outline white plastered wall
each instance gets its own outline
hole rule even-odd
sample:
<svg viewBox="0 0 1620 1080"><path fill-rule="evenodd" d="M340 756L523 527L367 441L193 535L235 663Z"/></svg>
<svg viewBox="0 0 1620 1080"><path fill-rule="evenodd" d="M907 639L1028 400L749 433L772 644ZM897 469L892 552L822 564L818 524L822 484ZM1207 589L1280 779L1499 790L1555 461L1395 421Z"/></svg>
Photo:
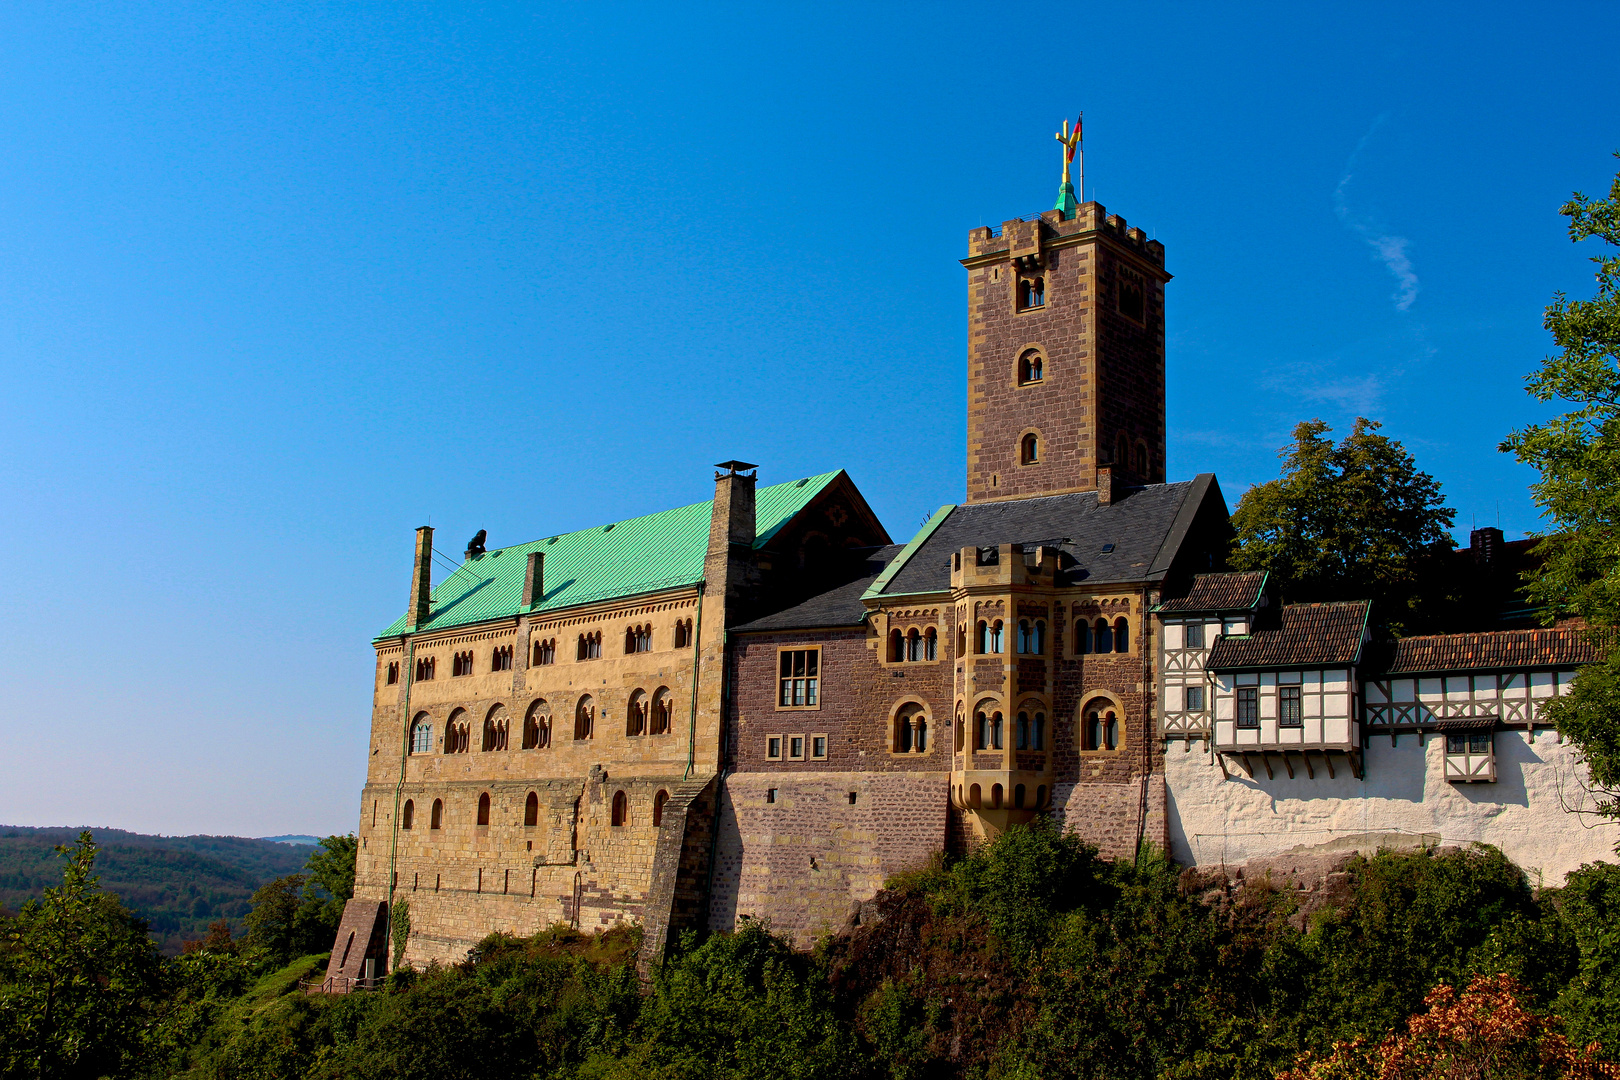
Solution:
<svg viewBox="0 0 1620 1080"><path fill-rule="evenodd" d="M1574 747L1543 728L1529 742L1523 730L1496 732L1497 783L1456 785L1442 779L1444 737L1403 734L1393 748L1387 735L1372 735L1366 754L1365 780L1357 780L1341 759L1331 780L1319 756L1314 759L1315 779L1308 778L1296 755L1292 780L1275 753L1271 759L1274 775L1268 778L1258 755L1250 754L1256 776L1251 779L1230 755L1226 775L1200 742L1170 741L1165 757L1171 854L1179 863L1197 865L1235 865L1254 858L1324 847L1370 851L1380 846L1491 843L1526 871L1533 884L1561 885L1565 874L1586 862L1614 861L1620 829L1588 814L1569 812L1593 806Z"/></svg>

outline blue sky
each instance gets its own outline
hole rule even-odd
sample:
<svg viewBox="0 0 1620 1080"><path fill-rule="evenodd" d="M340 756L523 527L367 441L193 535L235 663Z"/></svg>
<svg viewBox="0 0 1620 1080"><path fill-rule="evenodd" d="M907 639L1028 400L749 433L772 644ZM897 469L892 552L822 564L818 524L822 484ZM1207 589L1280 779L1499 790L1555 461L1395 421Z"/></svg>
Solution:
<svg viewBox="0 0 1620 1080"><path fill-rule="evenodd" d="M1592 270L1555 211L1572 190L1604 191L1620 147L1620 87L1612 57L1620 6L1041 4L1032 18L982 6L223 5L8 4L0 12L0 501L13 547L12 582L0 604L0 822L259 835L353 829L366 751L373 634L404 609L414 526L431 520L449 553L481 527L496 546L708 498L715 460L755 460L766 483L845 467L897 537L963 491L966 232L1051 206L1058 179L1057 125L1085 109L1087 193L1167 245L1170 478L1215 470L1230 501L1276 472L1276 453L1296 421L1320 415L1342 433L1358 413L1379 420L1439 479L1460 523L1534 529L1526 471L1494 450L1506 431L1544 415L1520 380L1549 348L1540 313L1554 290L1589 296Z"/></svg>

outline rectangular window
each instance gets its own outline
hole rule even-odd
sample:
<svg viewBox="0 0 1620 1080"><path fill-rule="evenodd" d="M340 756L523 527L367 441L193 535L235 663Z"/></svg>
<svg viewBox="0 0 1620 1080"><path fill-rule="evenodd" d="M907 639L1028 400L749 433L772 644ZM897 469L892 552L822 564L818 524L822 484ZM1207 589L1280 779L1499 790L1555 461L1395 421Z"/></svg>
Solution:
<svg viewBox="0 0 1620 1080"><path fill-rule="evenodd" d="M819 648L794 650L783 650L779 655L779 689L778 708L818 708L819 662Z"/></svg>
<svg viewBox="0 0 1620 1080"><path fill-rule="evenodd" d="M1204 708L1204 686L1187 686L1185 690L1185 699L1184 706L1186 711L1193 712L1201 712Z"/></svg>
<svg viewBox="0 0 1620 1080"><path fill-rule="evenodd" d="M1236 689L1236 725L1240 728L1255 728L1259 726L1258 687L1241 687Z"/></svg>
<svg viewBox="0 0 1620 1080"><path fill-rule="evenodd" d="M827 758L828 740L827 736L823 735L811 736L811 757L814 759L823 760Z"/></svg>
<svg viewBox="0 0 1620 1080"><path fill-rule="evenodd" d="M1474 754L1485 754L1491 752L1491 734L1487 732L1475 732L1468 735L1469 753Z"/></svg>
<svg viewBox="0 0 1620 1080"><path fill-rule="evenodd" d="M1189 648L1203 648L1205 643L1203 622L1185 624L1185 645Z"/></svg>
<svg viewBox="0 0 1620 1080"><path fill-rule="evenodd" d="M1466 752L1468 740L1466 735L1458 733L1448 733L1447 737L1446 753L1451 754L1462 754Z"/></svg>
<svg viewBox="0 0 1620 1080"><path fill-rule="evenodd" d="M1241 619L1228 619L1223 622L1223 634L1228 636L1243 635L1247 633L1247 625L1245 620Z"/></svg>
<svg viewBox="0 0 1620 1080"><path fill-rule="evenodd" d="M792 736L788 738L789 759L794 760L804 760L805 740L804 736Z"/></svg>
<svg viewBox="0 0 1620 1080"><path fill-rule="evenodd" d="M765 802L768 804L774 804L777 800L777 795L778 789L774 788L768 788L765 793Z"/></svg>
<svg viewBox="0 0 1620 1080"><path fill-rule="evenodd" d="M781 736L777 735L767 736L766 757L771 760L780 760L782 756L783 740Z"/></svg>
<svg viewBox="0 0 1620 1080"><path fill-rule="evenodd" d="M1302 727L1301 687L1297 686L1281 686L1278 691L1279 701L1278 721L1280 727Z"/></svg>

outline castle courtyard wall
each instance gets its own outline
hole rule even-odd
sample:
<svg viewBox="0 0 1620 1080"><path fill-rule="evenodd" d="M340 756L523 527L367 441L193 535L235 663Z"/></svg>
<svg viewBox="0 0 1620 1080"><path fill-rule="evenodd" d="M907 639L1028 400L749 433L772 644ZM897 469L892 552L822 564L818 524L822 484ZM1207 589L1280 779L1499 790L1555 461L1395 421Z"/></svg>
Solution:
<svg viewBox="0 0 1620 1080"><path fill-rule="evenodd" d="M1228 755L1225 773L1200 740L1170 742L1164 758L1169 814L1169 852L1179 862L1190 865L1236 865L1255 858L1319 848L1361 849L1481 842L1494 845L1541 885L1559 886L1568 872L1587 862L1614 861L1615 828L1596 826L1592 815L1575 812L1595 806L1575 747L1544 727L1529 737L1523 730L1496 732L1497 783L1454 784L1443 779L1444 736L1405 734L1392 747L1388 735L1372 735L1365 750L1364 780L1356 778L1341 758L1332 778L1318 759L1311 779L1296 757L1292 779L1274 754L1269 778L1255 755L1252 778Z"/></svg>

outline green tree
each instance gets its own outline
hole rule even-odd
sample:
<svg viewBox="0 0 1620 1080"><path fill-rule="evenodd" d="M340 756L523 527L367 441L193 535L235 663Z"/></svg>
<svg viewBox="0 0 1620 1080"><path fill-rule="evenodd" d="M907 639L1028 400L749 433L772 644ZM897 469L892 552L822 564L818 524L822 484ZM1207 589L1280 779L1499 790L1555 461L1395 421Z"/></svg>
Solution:
<svg viewBox="0 0 1620 1080"><path fill-rule="evenodd" d="M1500 446L1541 473L1530 490L1553 531L1537 551L1546 559L1530 583L1530 599L1546 607L1549 621L1559 613L1573 613L1607 627L1620 622L1620 254L1594 255L1598 291L1591 300L1571 300L1559 291L1545 311L1544 324L1560 350L1526 378L1528 392L1540 402L1558 401L1571 407L1554 419L1513 432ZM1607 200L1592 200L1577 192L1559 211L1570 219L1569 234L1574 243L1596 237L1612 247L1620 247L1620 173L1616 174Z"/></svg>
<svg viewBox="0 0 1620 1080"><path fill-rule="evenodd" d="M1456 513L1445 506L1437 480L1417 468L1415 460L1399 441L1377 434L1380 424L1358 417L1350 434L1336 445L1329 436L1331 428L1320 419L1302 422L1294 429L1292 445L1282 449L1283 475L1246 491L1232 519L1239 545L1231 563L1238 569L1264 569L1288 601L1374 600L1376 617L1394 632L1405 633L1430 626L1441 616L1446 600L1444 557L1451 545L1448 532Z"/></svg>
<svg viewBox="0 0 1620 1080"><path fill-rule="evenodd" d="M72 848L57 847L67 858L61 885L49 888L4 924L0 944L0 1077L114 1076L136 1057L147 1016L163 989L162 961L143 923L102 890L94 873L96 846L87 830Z"/></svg>
<svg viewBox="0 0 1620 1080"><path fill-rule="evenodd" d="M1571 300L1559 291L1545 311L1544 325L1560 349L1526 379L1528 392L1541 402L1558 401L1570 407L1554 419L1513 432L1500 447L1538 470L1540 477L1530 490L1552 529L1536 552L1545 559L1529 581L1529 594L1549 622L1563 613L1581 616L1593 627L1612 628L1620 624L1620 254L1595 255L1597 293L1591 300ZM1608 661L1582 670L1569 693L1549 703L1544 713L1578 746L1600 791L1600 811L1620 818L1620 651L1610 638ZM1559 210L1567 218L1573 243L1597 237L1612 248L1620 247L1620 175L1616 173L1607 199L1593 200L1578 192Z"/></svg>

